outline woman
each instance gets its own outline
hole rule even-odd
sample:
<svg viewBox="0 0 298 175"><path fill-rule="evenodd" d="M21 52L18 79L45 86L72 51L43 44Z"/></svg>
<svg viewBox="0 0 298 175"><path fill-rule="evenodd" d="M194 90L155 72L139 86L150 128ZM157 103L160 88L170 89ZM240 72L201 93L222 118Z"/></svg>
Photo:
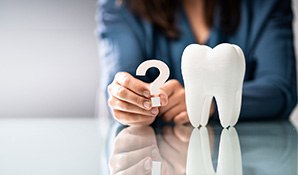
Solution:
<svg viewBox="0 0 298 175"><path fill-rule="evenodd" d="M100 3L99 16L99 34L103 64L103 89L107 94L108 101L116 120L124 124L131 125L137 124L146 125L151 124L159 115L166 121L173 121L177 123L188 123L188 117L185 104L185 95L181 71L181 57L183 50L188 44L197 43L208 45L212 47L224 42L236 44L243 49L246 59L246 70L240 119L268 119L287 118L296 104L297 98L296 85L295 52L294 54L292 23L293 17L290 0L273 0L269 1L249 0L130 0L117 1L112 0L107 0ZM171 73L170 80L161 89L160 95L162 107L158 108L151 107L148 83L156 78L159 73L155 70L150 70L145 79L140 80L135 77L135 71L139 64L146 60L146 59L157 58L165 62L170 68ZM209 114L213 116L213 109Z"/></svg>

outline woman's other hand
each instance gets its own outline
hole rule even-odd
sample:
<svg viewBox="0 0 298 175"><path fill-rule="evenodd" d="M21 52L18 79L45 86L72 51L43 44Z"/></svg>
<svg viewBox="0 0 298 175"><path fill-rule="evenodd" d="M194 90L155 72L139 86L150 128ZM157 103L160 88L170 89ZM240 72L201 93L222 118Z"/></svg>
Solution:
<svg viewBox="0 0 298 175"><path fill-rule="evenodd" d="M169 122L169 121L173 121L176 123L182 124L190 122L189 121L189 120L186 108L185 93L184 87L182 86L178 80L173 79L166 82L161 89L167 94L168 98L168 103L167 105L160 108L160 115L162 116L163 120Z"/></svg>
<svg viewBox="0 0 298 175"><path fill-rule="evenodd" d="M169 122L169 121L173 121L178 124L182 124L189 123L189 119L186 106L185 94L185 90L178 80L173 79L166 82L163 87L160 88L167 94L168 101L167 105L160 108L160 115L162 116L163 120ZM214 108L214 103L212 103L211 106L210 112L210 116L214 113L215 109Z"/></svg>
<svg viewBox="0 0 298 175"><path fill-rule="evenodd" d="M150 91L150 84L141 81L135 78L128 73L124 72L120 72L115 75L113 82L108 86L108 90L109 96L108 103L112 110L114 118L121 123L127 125L150 125L155 119L159 112L158 107L152 107L150 96L151 98ZM167 95L165 92L161 91L159 95L161 99L161 106L165 106L168 102Z"/></svg>

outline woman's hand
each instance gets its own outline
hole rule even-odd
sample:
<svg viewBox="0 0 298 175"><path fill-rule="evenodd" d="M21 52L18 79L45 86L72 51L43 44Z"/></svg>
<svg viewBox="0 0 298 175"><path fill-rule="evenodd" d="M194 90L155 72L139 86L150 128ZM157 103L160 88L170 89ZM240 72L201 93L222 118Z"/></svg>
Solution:
<svg viewBox="0 0 298 175"><path fill-rule="evenodd" d="M112 110L114 118L121 123L127 125L150 125L155 119L159 112L159 109L156 107L152 107L150 96L151 98L150 91L150 84L141 81L135 78L128 73L124 72L120 72L115 75L114 81L108 86L109 98L108 103ZM161 90L159 95L161 100L161 106L165 106L168 102L166 93Z"/></svg>
<svg viewBox="0 0 298 175"><path fill-rule="evenodd" d="M167 105L160 108L160 114L163 118L165 121L170 122L168 121L173 121L178 124L184 124L189 122L189 119L186 107L185 95L185 91L183 86L182 86L178 80L173 79L166 82L163 87L160 88L167 94L168 98L168 103ZM212 101L210 112L210 116L214 113L215 109L214 108L214 104Z"/></svg>
<svg viewBox="0 0 298 175"><path fill-rule="evenodd" d="M169 122L169 121L173 121L176 123L183 124L189 122L189 120L186 108L185 95L185 91L179 81L175 80L168 80L161 89L167 94L168 98L168 103L167 105L160 108L160 115L162 116L163 120Z"/></svg>

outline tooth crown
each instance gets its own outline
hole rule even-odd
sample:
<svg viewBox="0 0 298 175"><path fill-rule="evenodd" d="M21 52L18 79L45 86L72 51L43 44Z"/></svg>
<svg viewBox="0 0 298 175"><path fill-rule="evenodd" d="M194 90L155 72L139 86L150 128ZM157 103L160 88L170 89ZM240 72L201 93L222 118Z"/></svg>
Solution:
<svg viewBox="0 0 298 175"><path fill-rule="evenodd" d="M239 116L241 105L242 87L245 70L245 59L241 48L236 45L224 43L217 46L213 49L205 45L193 44L186 47L182 56L181 68L186 92L186 101L187 109L191 124L195 127L201 125L205 126L208 121L211 102L213 97L215 97L218 107L219 115L222 126L225 127L236 125Z"/></svg>

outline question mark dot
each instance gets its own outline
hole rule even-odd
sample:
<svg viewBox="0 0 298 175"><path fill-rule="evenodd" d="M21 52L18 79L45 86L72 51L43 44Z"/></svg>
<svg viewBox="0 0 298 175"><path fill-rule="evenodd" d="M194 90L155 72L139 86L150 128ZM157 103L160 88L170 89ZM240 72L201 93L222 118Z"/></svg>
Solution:
<svg viewBox="0 0 298 175"><path fill-rule="evenodd" d="M152 107L156 107L161 106L160 99L159 97L152 97L151 100L152 103Z"/></svg>

